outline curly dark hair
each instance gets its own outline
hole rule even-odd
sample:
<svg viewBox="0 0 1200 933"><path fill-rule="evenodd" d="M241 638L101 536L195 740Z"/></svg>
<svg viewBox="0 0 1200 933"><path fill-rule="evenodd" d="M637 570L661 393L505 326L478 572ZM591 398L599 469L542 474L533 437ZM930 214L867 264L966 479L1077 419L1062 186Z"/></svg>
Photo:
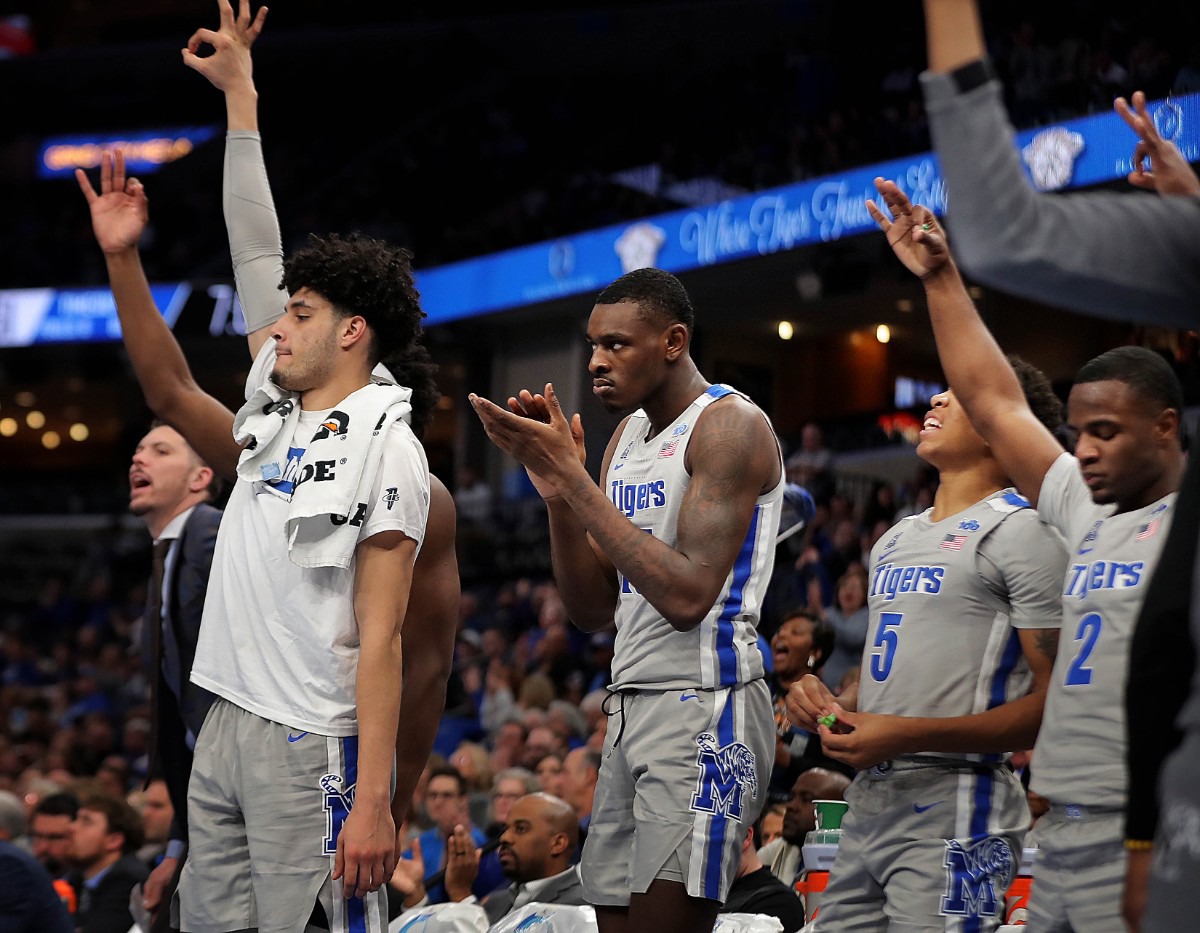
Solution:
<svg viewBox="0 0 1200 933"><path fill-rule="evenodd" d="M412 391L411 404L412 408L411 427L417 437L421 439L433 419L436 404L440 396L435 377L438 368L425 346L419 342L411 345L408 349L381 360L395 378L398 384L409 387Z"/></svg>
<svg viewBox="0 0 1200 933"><path fill-rule="evenodd" d="M308 245L294 253L286 262L281 288L293 293L306 286L330 302L339 316L361 315L372 330L369 354L372 365L387 357L404 352L419 339L423 315L414 283L409 251L359 233L352 233L347 236L332 235L325 237L310 235Z"/></svg>
<svg viewBox="0 0 1200 933"><path fill-rule="evenodd" d="M1027 403L1035 416L1051 433L1057 435L1063 423L1063 403L1054 391L1048 377L1040 370L1017 355L1009 355L1007 358L1019 382Z"/></svg>
<svg viewBox="0 0 1200 933"><path fill-rule="evenodd" d="M673 275L660 269L646 268L630 272L620 277L602 291L596 299L596 304L615 304L630 300L637 304L643 317L650 318L665 326L675 323L682 323L690 330L694 330L695 318L694 310L684 285Z"/></svg>

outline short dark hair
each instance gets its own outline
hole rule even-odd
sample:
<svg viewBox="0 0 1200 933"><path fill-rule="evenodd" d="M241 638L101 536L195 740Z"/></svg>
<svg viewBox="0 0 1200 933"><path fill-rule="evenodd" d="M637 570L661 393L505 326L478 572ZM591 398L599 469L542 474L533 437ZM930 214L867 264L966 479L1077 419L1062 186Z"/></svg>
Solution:
<svg viewBox="0 0 1200 933"><path fill-rule="evenodd" d="M414 433L418 438L422 437L433 419L436 405L440 397L435 377L438 368L425 346L419 342L381 361L393 375L399 385L410 387L412 394L410 402L412 407L411 426Z"/></svg>
<svg viewBox="0 0 1200 933"><path fill-rule="evenodd" d="M122 854L128 854L140 848L143 843L144 835L142 818L126 801L99 793L87 793L79 800L79 808L91 810L100 813L105 817L109 832L122 834L124 841L122 847Z"/></svg>
<svg viewBox="0 0 1200 933"><path fill-rule="evenodd" d="M1143 347L1123 346L1108 351L1092 359L1079 370L1075 380L1075 385L1101 381L1117 381L1127 384L1136 395L1159 410L1173 409L1182 416L1184 406L1183 391L1179 380L1171 366L1161 354Z"/></svg>
<svg viewBox="0 0 1200 933"><path fill-rule="evenodd" d="M449 777L455 780L458 787L459 796L467 795L468 789L467 782L459 770L455 767L451 765L441 765L431 770L426 783L427 784L437 777Z"/></svg>
<svg viewBox="0 0 1200 933"><path fill-rule="evenodd" d="M1048 377L1039 369L1017 355L1008 355L1008 361L1018 380L1027 403L1036 418L1053 434L1057 434L1063 423L1063 403L1054 391Z"/></svg>
<svg viewBox="0 0 1200 933"><path fill-rule="evenodd" d="M409 251L359 233L352 233L345 237L334 234L327 237L310 235L307 245L286 260L282 287L292 293L308 287L330 302L339 316L361 315L371 329L369 357L372 364L407 350L421 335L421 321L424 316L414 282Z"/></svg>
<svg viewBox="0 0 1200 933"><path fill-rule="evenodd" d="M819 655L819 662L811 667L814 671L819 670L828 659L834 650L836 639L836 631L831 623L807 608L799 607L786 612L780 624L780 628L788 622L794 619L800 618L808 620L812 625L812 641L813 651Z"/></svg>
<svg viewBox="0 0 1200 933"><path fill-rule="evenodd" d="M147 429L147 433L159 427L169 427L180 435L198 464L210 469L211 477L206 489L207 501L214 504L219 502L225 490L224 481L194 449L183 432L163 419L154 418Z"/></svg>
<svg viewBox="0 0 1200 933"><path fill-rule="evenodd" d="M644 268L627 273L616 280L600 293L595 303L607 305L630 301L636 303L643 317L651 318L665 326L675 323L683 323L691 332L695 324L695 313L689 297L682 283L673 275L660 269Z"/></svg>
<svg viewBox="0 0 1200 933"><path fill-rule="evenodd" d="M65 791L51 794L39 800L31 812L31 817L40 815L51 816L67 816L74 820L79 807L79 799L73 794Z"/></svg>

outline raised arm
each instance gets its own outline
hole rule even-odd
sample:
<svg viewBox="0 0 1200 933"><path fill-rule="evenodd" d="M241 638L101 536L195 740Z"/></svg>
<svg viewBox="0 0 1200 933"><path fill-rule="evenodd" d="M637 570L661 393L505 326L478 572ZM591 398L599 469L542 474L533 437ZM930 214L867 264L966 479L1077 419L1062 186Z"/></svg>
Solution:
<svg viewBox="0 0 1200 933"><path fill-rule="evenodd" d="M1030 410L1016 376L1003 353L979 315L950 254L945 235L933 214L925 207L913 206L893 182L876 178L876 186L890 213L888 217L873 200L867 202L868 210L884 232L895 254L924 285L939 355L946 378L973 425L1022 494L1036 505L1046 472L1062 452L1062 446Z"/></svg>
<svg viewBox="0 0 1200 933"><path fill-rule="evenodd" d="M236 17L229 0L218 0L220 26L219 30L197 29L182 52L184 64L200 73L225 95L228 127L223 178L223 204L237 289L246 323L250 354L254 358L269 335L269 327L282 313L288 295L280 287L283 276L283 253L278 221L268 181L258 130L257 91L253 80L251 47L260 34L268 10L263 6L252 19L248 0L240 0ZM212 46L213 54L203 58L196 54L204 44Z"/></svg>
<svg viewBox="0 0 1200 933"><path fill-rule="evenodd" d="M761 414L739 399L731 398L710 406L698 420L687 453L693 476L681 505L676 546L672 547L637 528L603 493L583 468L552 387L547 384L545 398L551 423L518 416L474 395L470 398L492 441L553 485L584 530L616 568L673 627L684 632L698 626L714 604L750 527L757 497L779 479L781 468L775 437Z"/></svg>
<svg viewBox="0 0 1200 933"><path fill-rule="evenodd" d="M1200 198L1132 198L1111 191L1052 196L1035 192L1026 179L1003 106L1000 85L978 69L975 74L956 70L986 57L976 0L924 0L930 72L921 76L931 132L949 195L949 222L963 267L976 279L1013 294L1127 321L1132 311L1148 320L1190 327L1196 325L1200 274Z"/></svg>
<svg viewBox="0 0 1200 933"><path fill-rule="evenodd" d="M126 178L123 154L119 151L114 155L104 154L101 165L101 192L97 194L82 169L75 173L90 210L95 236L104 256L122 330L122 336L132 366L147 403L155 415L179 431L198 455L226 480L234 477L240 450L232 436L233 412L198 387L174 335L156 307L141 263L137 245L148 220L148 203L144 188L136 178Z"/></svg>

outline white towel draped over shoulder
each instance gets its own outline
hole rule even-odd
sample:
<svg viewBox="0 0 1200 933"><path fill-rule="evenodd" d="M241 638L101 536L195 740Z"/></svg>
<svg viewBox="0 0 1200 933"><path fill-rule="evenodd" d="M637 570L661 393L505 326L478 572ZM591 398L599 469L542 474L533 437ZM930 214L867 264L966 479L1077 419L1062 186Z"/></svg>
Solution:
<svg viewBox="0 0 1200 933"><path fill-rule="evenodd" d="M305 445L286 525L290 560L300 567L349 567L357 544L359 525L350 521L357 503L368 501L389 432L396 420L411 421L411 389L395 384L387 370L379 366L372 374L372 382L348 396L331 410L312 438L296 438L295 431L301 414L298 394L281 389L267 378L274 360L274 340L268 340L256 359L247 388L249 397L234 420L234 440L245 446L237 467L239 480L273 485L282 479L291 446ZM251 391L251 382L257 379L259 384Z"/></svg>

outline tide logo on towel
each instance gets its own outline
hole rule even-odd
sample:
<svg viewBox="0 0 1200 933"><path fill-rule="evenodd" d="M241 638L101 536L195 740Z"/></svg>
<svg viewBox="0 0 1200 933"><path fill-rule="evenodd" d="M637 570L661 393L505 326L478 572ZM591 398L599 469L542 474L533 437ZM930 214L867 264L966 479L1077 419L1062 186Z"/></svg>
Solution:
<svg viewBox="0 0 1200 933"><path fill-rule="evenodd" d="M313 442L337 435L346 436L350 419L348 415L338 410L333 410L320 426L312 438Z"/></svg>
<svg viewBox="0 0 1200 933"><path fill-rule="evenodd" d="M336 525L344 525L348 521L351 526L357 527L362 525L367 515L367 504L360 502L356 506L353 516L351 517L344 515L330 514L331 522Z"/></svg>

